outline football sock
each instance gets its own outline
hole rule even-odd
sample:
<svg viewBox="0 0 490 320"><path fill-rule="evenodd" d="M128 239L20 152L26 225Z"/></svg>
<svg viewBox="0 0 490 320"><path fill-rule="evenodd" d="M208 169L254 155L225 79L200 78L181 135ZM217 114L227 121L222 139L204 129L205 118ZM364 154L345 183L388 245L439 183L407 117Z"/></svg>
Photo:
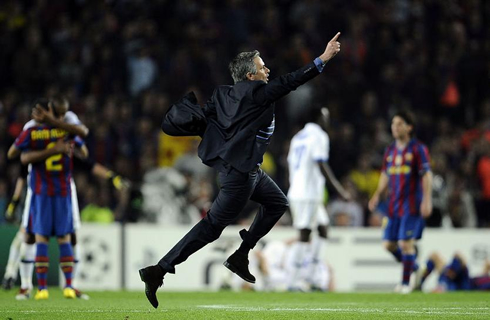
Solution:
<svg viewBox="0 0 490 320"><path fill-rule="evenodd" d="M38 285L39 290L46 289L47 287L47 275L49 266L48 247L48 243L37 243L36 246L37 250L36 255L35 262Z"/></svg>
<svg viewBox="0 0 490 320"><path fill-rule="evenodd" d="M316 271L316 269L320 260L320 254L323 247L326 243L326 238L318 237L314 237L311 244L312 251L312 255L311 262L309 265L308 270L308 276L309 280L313 279Z"/></svg>
<svg viewBox="0 0 490 320"><path fill-rule="evenodd" d="M60 266L63 273L65 277L66 282L65 283L65 287L72 287L72 275L74 260L72 247L70 243L64 243L59 245L60 255Z"/></svg>
<svg viewBox="0 0 490 320"><path fill-rule="evenodd" d="M32 289L32 275L34 271L34 263L36 256L36 244L28 244L24 242L21 245L21 251L24 251L23 257L20 264L19 271L21 279L21 289Z"/></svg>
<svg viewBox="0 0 490 320"><path fill-rule="evenodd" d="M390 251L390 253L394 256L397 261L398 262L402 262L402 252L400 248L398 246L397 249L394 251Z"/></svg>
<svg viewBox="0 0 490 320"><path fill-rule="evenodd" d="M305 254L308 248L309 244L308 242L303 242L299 241L294 244L292 249L293 251L293 260L294 264L293 269L290 280L289 287L292 288L296 287L298 282L300 278L300 272L303 265Z"/></svg>
<svg viewBox="0 0 490 320"><path fill-rule="evenodd" d="M5 279L10 278L17 279L17 271L19 267L20 259L20 252L21 252L20 248L23 241L23 237L21 232L17 232L17 233L10 246L9 255L5 273L4 277Z"/></svg>
<svg viewBox="0 0 490 320"><path fill-rule="evenodd" d="M420 285L424 285L423 284L428 276L429 276L434 269L435 265L433 261L434 260L429 259L426 264L426 268L422 276Z"/></svg>
<svg viewBox="0 0 490 320"><path fill-rule="evenodd" d="M404 254L402 256L403 270L402 285L408 285L410 280L411 273L412 273L415 260L415 255L413 254Z"/></svg>

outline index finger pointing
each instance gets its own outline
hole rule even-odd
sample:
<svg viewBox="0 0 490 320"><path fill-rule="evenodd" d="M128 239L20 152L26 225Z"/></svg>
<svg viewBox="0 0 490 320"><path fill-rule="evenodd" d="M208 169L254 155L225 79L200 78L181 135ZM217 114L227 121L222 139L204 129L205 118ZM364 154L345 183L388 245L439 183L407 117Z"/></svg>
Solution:
<svg viewBox="0 0 490 320"><path fill-rule="evenodd" d="M339 32L329 41L332 42L337 41L337 40L341 33Z"/></svg>

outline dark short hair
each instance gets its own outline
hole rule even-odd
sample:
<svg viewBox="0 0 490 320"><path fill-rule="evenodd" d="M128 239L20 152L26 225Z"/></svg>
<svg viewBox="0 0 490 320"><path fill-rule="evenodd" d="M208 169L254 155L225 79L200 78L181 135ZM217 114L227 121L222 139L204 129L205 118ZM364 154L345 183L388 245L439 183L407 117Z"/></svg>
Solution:
<svg viewBox="0 0 490 320"><path fill-rule="evenodd" d="M257 70L255 63L253 61L255 57L259 57L260 55L259 51L255 50L250 52L244 52L240 53L230 62L229 67L230 72L235 84L236 82L247 80L247 73L256 74Z"/></svg>
<svg viewBox="0 0 490 320"><path fill-rule="evenodd" d="M301 115L300 120L300 124L304 126L308 123L316 123L320 118L322 114L321 109L322 111L322 107L319 105L314 105Z"/></svg>
<svg viewBox="0 0 490 320"><path fill-rule="evenodd" d="M49 100L53 103L53 107L56 107L61 105L65 103L69 104L68 103L68 100L65 96L61 95L55 95Z"/></svg>
<svg viewBox="0 0 490 320"><path fill-rule="evenodd" d="M37 105L40 105L43 109L48 110L49 110L49 100L44 98L39 98L35 100L34 101L32 105L34 109Z"/></svg>
<svg viewBox="0 0 490 320"><path fill-rule="evenodd" d="M414 136L415 132L416 123L415 121L415 117L413 113L411 111L404 109L405 110L400 110L396 112L393 116L393 119L396 115L397 116L403 119L407 124L412 126L412 130L410 134L410 136Z"/></svg>

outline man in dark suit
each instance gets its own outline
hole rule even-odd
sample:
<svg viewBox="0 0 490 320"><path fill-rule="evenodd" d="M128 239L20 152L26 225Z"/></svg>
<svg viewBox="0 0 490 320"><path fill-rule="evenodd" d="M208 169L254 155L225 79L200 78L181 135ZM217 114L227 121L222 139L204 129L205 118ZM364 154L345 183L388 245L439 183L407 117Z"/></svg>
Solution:
<svg viewBox="0 0 490 320"><path fill-rule="evenodd" d="M288 207L287 198L270 177L259 168L275 127L274 102L321 73L326 63L340 51L340 44L337 40L341 33L337 33L327 45L325 51L312 62L296 71L269 81L270 70L266 67L258 51L240 53L231 61L229 68L235 84L231 86L219 86L203 109L199 107L193 94L188 95L173 106L166 115L162 128L165 132L175 135L202 135L202 141L197 152L203 163L219 170L220 190L207 215L188 232L155 266L150 266L140 270L140 276L145 285L145 292L148 299L155 309L158 305L156 291L163 283L163 278L166 273L175 273L175 266L209 243L219 238L224 228L234 221L249 199L259 203L261 207L248 231L244 229L239 232L243 241L238 250L224 262L225 266L246 281L255 283L255 278L248 270L248 253L255 246L259 239L266 235L280 218Z"/></svg>

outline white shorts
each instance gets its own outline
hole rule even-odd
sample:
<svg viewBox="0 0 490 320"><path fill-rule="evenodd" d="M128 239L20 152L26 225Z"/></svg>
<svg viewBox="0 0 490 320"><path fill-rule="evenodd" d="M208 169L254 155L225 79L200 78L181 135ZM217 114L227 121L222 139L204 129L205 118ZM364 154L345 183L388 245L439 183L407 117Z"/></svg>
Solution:
<svg viewBox="0 0 490 320"><path fill-rule="evenodd" d="M73 223L73 229L76 231L80 228L80 214L77 196L76 187L72 177L70 182L71 186L72 205ZM27 229L29 221L29 215L31 203L32 195L32 190L28 184L25 200L23 212L22 217L22 227ZM27 179L29 182L29 177Z"/></svg>
<svg viewBox="0 0 490 320"><path fill-rule="evenodd" d="M297 229L308 229L312 230L317 227L321 225L329 225L329 218L326 210L324 206L321 201L290 200L290 208L292 213L293 221L293 226Z"/></svg>

